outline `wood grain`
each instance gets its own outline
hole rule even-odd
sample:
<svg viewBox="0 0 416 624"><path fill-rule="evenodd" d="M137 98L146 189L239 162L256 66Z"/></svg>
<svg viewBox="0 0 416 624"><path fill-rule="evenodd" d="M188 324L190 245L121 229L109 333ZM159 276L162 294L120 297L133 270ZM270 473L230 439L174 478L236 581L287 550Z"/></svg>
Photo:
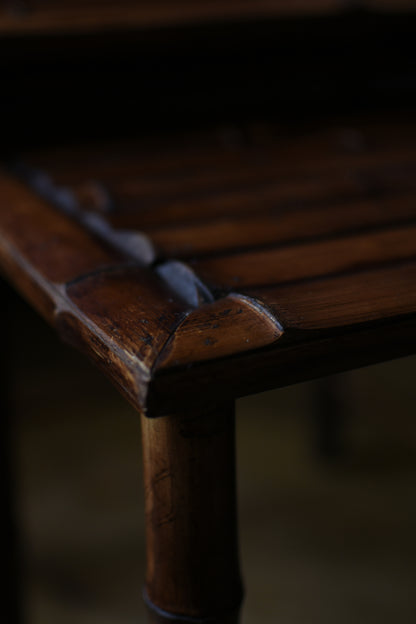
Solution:
<svg viewBox="0 0 416 624"><path fill-rule="evenodd" d="M248 174L239 184L224 183L219 176L212 176L212 180L206 187L192 191L192 183L185 175L181 182L185 190L173 192L169 190L169 181L162 176L153 182L153 190L146 188L146 180L140 180L133 184L127 182L108 184L97 183L98 188L106 189L106 194L101 193L104 201L97 201L93 207L103 213L108 205L109 218L115 226L142 229L150 232L168 226L174 228L188 223L205 225L215 218L250 216L261 213L272 213L280 208L313 205L347 200L351 201L384 193L387 200L391 193L402 194L415 189L415 166L408 167L408 173L402 164L400 177L392 168L386 170L378 162L378 180L371 170L354 170L347 174L337 171L328 178L328 171L305 176L300 172L287 178L280 169L276 155L275 172L257 172L254 180L250 183ZM86 190L84 185L75 190L78 196L85 201ZM92 199L85 207L91 207Z"/></svg>
<svg viewBox="0 0 416 624"><path fill-rule="evenodd" d="M311 121L299 127L268 123L201 130L190 133L167 132L163 137L142 138L140 142L118 141L102 141L99 146L93 143L49 150L30 150L23 156L34 166L48 171L59 185L78 185L95 179L116 192L125 192L127 197L143 199L161 192L164 200L179 194L193 196L196 191L211 191L244 188L249 188L249 184L268 183L289 184L293 192L299 179L297 191L303 195L303 184L328 184L330 189L335 180L357 185L368 177L382 183L387 178L398 176L404 182L414 170L414 146L416 131L413 117L408 114L400 118L387 116L376 112L370 117L363 115L352 120L344 116L320 123ZM412 168L406 176L406 167ZM116 205L117 212L124 207Z"/></svg>
<svg viewBox="0 0 416 624"><path fill-rule="evenodd" d="M3 272L45 318L49 322L56 327L63 338L82 349L98 364L132 403L140 410L145 409L146 395L152 367L162 348L189 307L176 293L151 270L126 261L125 257L109 248L76 223L7 175L0 176L0 261Z"/></svg>
<svg viewBox="0 0 416 624"><path fill-rule="evenodd" d="M416 4L405 0L365 0L357 5L349 0L231 0L194 1L8 0L0 4L0 40L3 57L4 92L5 152L34 137L47 147L18 154L12 170L0 172L0 267L5 276L65 339L92 359L141 414L146 506L147 564L145 596L153 622L212 622L236 624L243 595L238 556L235 468L235 398L241 396L416 352L416 126L413 115L384 112L386 92L392 99L415 94L410 11ZM327 118L337 100L350 111L347 116ZM238 118L240 124L212 130L211 121ZM369 95L367 115L356 116L350 110ZM81 145L75 137L99 136L99 142ZM205 129L187 133L178 127L202 123ZM110 142L121 131L137 140ZM315 106L319 114L313 121L304 121ZM62 113L56 125L51 119L56 107ZM63 136L73 147L56 147ZM280 120L277 124L264 121L268 115Z"/></svg>
<svg viewBox="0 0 416 624"><path fill-rule="evenodd" d="M84 274L121 262L122 256L111 248L101 245L84 230L68 219L8 175L0 172L0 227L8 244L17 248L30 264L32 268L40 273L46 280L56 283L64 283Z"/></svg>
<svg viewBox="0 0 416 624"><path fill-rule="evenodd" d="M188 413L173 414L159 419L142 418L146 517L147 563L146 592L148 601L172 615L202 618L218 618L213 621L225 622L229 612L237 610L242 601L242 587L239 570L237 538L235 468L234 408L232 403Z"/></svg>
<svg viewBox="0 0 416 624"><path fill-rule="evenodd" d="M402 264L393 268L377 269L353 273L292 286L260 289L253 289L252 294L260 297L270 305L277 315L284 327L289 327L305 330L327 329L338 327L349 327L361 323L370 323L414 314L416 303L416 262Z"/></svg>
<svg viewBox="0 0 416 624"><path fill-rule="evenodd" d="M265 349L243 352L227 359L194 361L192 369L182 366L165 370L163 360L155 371L148 397L149 411L166 413L172 403L185 393L191 406L199 393L212 400L225 400L310 379L415 353L416 349L416 264L412 262L395 267L360 272L293 285L253 290L250 294L264 302L271 310L285 331L279 340ZM172 372L176 382L172 385L170 381ZM166 365L174 366L174 362L167 360Z"/></svg>
<svg viewBox="0 0 416 624"><path fill-rule="evenodd" d="M57 189L67 187L77 202L77 214L101 214L115 235L128 225L135 231L146 233L158 254L156 264L140 267L127 245L114 249L114 237L99 241L87 219L72 220L5 175L3 186L9 212L0 214L4 269L66 339L86 351L136 407L152 416L170 412L186 393L188 403L198 402L205 391L205 402L226 399L303 378L318 371L322 374L413 351L411 326L416 310L414 295L416 243L415 179L414 172L416 127L410 118L395 119L389 116L345 123L322 123L302 133L257 126L251 129L252 142L236 141L229 146L220 130L184 135L183 142L172 136L138 144L133 142L28 153L24 159L31 165L44 167ZM210 298L196 297L194 303L184 301L185 275L194 275ZM314 355L323 362L309 371ZM399 327L407 328L407 343ZM20 219L31 226L22 230ZM270 370L280 370L276 380Z"/></svg>
<svg viewBox="0 0 416 624"><path fill-rule="evenodd" d="M370 229L405 223L416 216L413 194L389 196L385 194L381 201L373 198L362 199L362 193L355 196L343 197L342 204L336 199L323 198L311 208L285 207L285 203L278 201L265 212L261 202L254 214L241 214L208 219L198 222L191 222L180 225L148 230L156 249L165 255L172 255L188 259L204 256L210 256L247 249L253 250L263 246L276 246L294 241L305 241L325 236L334 236L353 230ZM136 216L136 224L140 222L140 215ZM332 204L323 208L321 204ZM304 203L300 198L299 205Z"/></svg>
<svg viewBox="0 0 416 624"><path fill-rule="evenodd" d="M283 330L277 320L261 302L255 299L235 294L231 294L211 304L207 304L188 314L178 326L161 354L158 361L157 366L167 368L224 357L274 344L281 337Z"/></svg>
<svg viewBox="0 0 416 624"><path fill-rule="evenodd" d="M206 283L224 289L237 288L245 290L250 287L294 281L311 280L320 277L347 271L360 270L368 266L397 262L416 257L416 224L401 228L392 226L378 232L368 232L351 236L339 236L319 242L308 242L264 250L254 250L243 253L194 261L192 265ZM302 293L302 285L297 289Z"/></svg>
<svg viewBox="0 0 416 624"><path fill-rule="evenodd" d="M167 285L152 272L138 267L124 268L86 277L70 284L66 288L67 296L100 330L111 334L114 344L132 357L136 357L150 369L156 356L166 341L166 337L181 321L187 308L169 289Z"/></svg>
<svg viewBox="0 0 416 624"><path fill-rule="evenodd" d="M199 365L195 362L191 375L188 367L166 370L162 368L155 371L147 398L149 414L170 414L171 406L178 403L186 395L188 406L198 409L201 395L208 402L224 401L323 377L396 358L413 355L416 351L416 314L412 313L406 316L392 317L384 322L365 323L339 330L301 332L286 330L274 349L246 352L230 358L203 362Z"/></svg>

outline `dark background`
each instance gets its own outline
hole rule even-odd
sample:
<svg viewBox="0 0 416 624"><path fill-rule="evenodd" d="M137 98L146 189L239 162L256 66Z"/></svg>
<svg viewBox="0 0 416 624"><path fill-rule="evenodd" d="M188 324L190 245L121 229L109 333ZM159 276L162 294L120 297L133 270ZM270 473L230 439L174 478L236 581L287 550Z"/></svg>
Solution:
<svg viewBox="0 0 416 624"><path fill-rule="evenodd" d="M416 96L416 12L380 13L352 8L338 14L301 17L221 21L130 30L90 33L28 34L21 36L11 33L0 37L0 51L2 146L5 151L40 144L59 144L98 137L142 136L146 134L164 133L172 129L220 125L243 125L254 121L296 122L310 117L388 109L413 110Z"/></svg>
<svg viewBox="0 0 416 624"><path fill-rule="evenodd" d="M243 129L247 124L275 122L296 126L312 118L388 110L397 114L413 112L416 96L416 15L412 12L393 15L353 9L339 15L209 23L95 34L4 35L0 36L0 113L2 124L0 151L7 158L23 148L98 138L146 136L187 129L220 126ZM238 401L238 464L242 563L248 591L242 624L354 624L412 623L416 622L416 496L415 357ZM144 621L140 589L144 573L143 501L139 417L85 359L59 343L54 335L15 294L8 292L3 301L11 313L6 328L10 351L18 504L24 556L25 604L29 624L125 624ZM327 422L315 415L324 408L331 417Z"/></svg>

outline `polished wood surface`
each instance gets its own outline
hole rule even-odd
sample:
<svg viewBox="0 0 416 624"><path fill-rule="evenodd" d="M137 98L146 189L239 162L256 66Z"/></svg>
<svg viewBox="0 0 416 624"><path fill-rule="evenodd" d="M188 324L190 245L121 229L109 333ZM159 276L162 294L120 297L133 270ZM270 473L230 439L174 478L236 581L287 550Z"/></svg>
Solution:
<svg viewBox="0 0 416 624"><path fill-rule="evenodd" d="M198 618L215 618L214 622L228 622L239 608L242 600L242 585L239 572L236 507L234 409L233 402L213 408L187 413L185 405L183 413L157 419L142 418L146 511L147 573L145 595L149 605L157 605L159 610L179 616Z"/></svg>
<svg viewBox="0 0 416 624"><path fill-rule="evenodd" d="M223 130L180 135L134 143L114 143L23 153L12 169L2 175L0 226L3 267L50 321L56 324L64 337L87 352L138 409L164 412L185 393L190 401L205 391L213 402L288 383L413 352L415 347L416 213L415 125L410 117L380 116L316 123L297 132L275 126L251 128L250 140Z"/></svg>
<svg viewBox="0 0 416 624"><path fill-rule="evenodd" d="M67 341L87 353L142 415L146 502L147 570L145 597L153 621L237 623L242 596L237 540L234 431L234 406L236 397L416 352L416 124L411 110L416 97L413 1L369 0L360 3L331 0L240 0L221 2L138 2L9 0L0 4L0 42L3 94L0 111L4 120L0 180L0 267L4 275Z"/></svg>

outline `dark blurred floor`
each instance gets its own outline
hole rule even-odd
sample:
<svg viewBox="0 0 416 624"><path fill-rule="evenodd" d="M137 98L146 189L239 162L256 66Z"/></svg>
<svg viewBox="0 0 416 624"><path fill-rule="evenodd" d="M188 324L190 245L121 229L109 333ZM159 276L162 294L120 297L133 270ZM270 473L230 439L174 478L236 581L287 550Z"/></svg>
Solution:
<svg viewBox="0 0 416 624"><path fill-rule="evenodd" d="M317 456L312 408L319 384L309 383L249 398L238 402L238 464L241 548L247 594L242 624L375 624L390 623L413 624L416 620L416 424L415 357L342 375L337 380L346 399L345 454L328 462ZM59 343L52 332L19 299L11 298L12 314L20 332L10 330L13 358L21 516L27 572L27 624L138 624L145 621L141 598L141 585L144 574L143 500L139 418L111 386L83 357Z"/></svg>

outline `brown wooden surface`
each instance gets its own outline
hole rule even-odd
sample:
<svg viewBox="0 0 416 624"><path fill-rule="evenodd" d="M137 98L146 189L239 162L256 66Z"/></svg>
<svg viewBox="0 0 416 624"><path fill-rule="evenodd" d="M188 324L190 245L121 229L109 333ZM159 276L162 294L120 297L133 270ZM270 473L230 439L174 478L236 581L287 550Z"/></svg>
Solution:
<svg viewBox="0 0 416 624"><path fill-rule="evenodd" d="M353 6L349 0L251 0L204 1L195 3L191 0L144 2L139 3L134 0L124 0L115 4L109 0L99 0L54 2L53 0L2 0L0 7L0 34L18 34L59 32L68 33L108 30L196 23L203 21L235 20L286 15L312 15L347 11ZM359 7L379 11L413 10L415 6L414 0L368 0L361 2Z"/></svg>
<svg viewBox="0 0 416 624"><path fill-rule="evenodd" d="M242 598L242 587L239 573L236 508L234 408L233 403L189 413L184 412L157 419L142 418L144 465L147 561L146 594L148 602L171 614L199 618L216 616L215 622L229 622L229 614L239 609Z"/></svg>
<svg viewBox="0 0 416 624"><path fill-rule="evenodd" d="M175 301L167 285L145 267L131 265L128 259L115 252L104 243L89 234L79 225L4 174L0 179L0 193L2 204L0 212L0 260L4 270L14 284L45 318L59 329L63 336L86 350L135 405L143 404L152 366L160 349L188 307L182 300Z"/></svg>
<svg viewBox="0 0 416 624"><path fill-rule="evenodd" d="M0 225L2 264L12 279L66 338L87 351L137 408L165 411L184 394L197 401L201 391L208 392L208 400L225 399L310 377L415 352L416 277L416 126L410 117L380 116L315 124L294 130L276 126L251 126L249 141L236 131L230 144L230 132L217 131L125 144L92 145L23 154L15 171L2 174ZM141 234L152 253L140 256L133 234Z"/></svg>
<svg viewBox="0 0 416 624"><path fill-rule="evenodd" d="M173 367L187 365L193 361L211 360L232 354L247 352L255 348L271 345L281 337L283 330L274 317L260 301L252 297L245 297L241 295L232 294L210 304L206 304L191 314L187 315L176 329L163 351L158 362L159 367Z"/></svg>
<svg viewBox="0 0 416 624"><path fill-rule="evenodd" d="M154 621L207 621L236 624L242 596L236 529L234 403L236 397L416 352L416 126L413 116L395 113L356 117L274 124L261 123L171 135L159 129L160 111L172 109L172 99L161 97L167 80L164 73L140 85L140 93L151 92L162 108L154 110L159 135L145 138L131 130L128 114L125 126L139 139L111 144L102 134L117 128L107 117L114 101L125 102L121 88L145 65L128 64L131 41L113 66L110 43L105 59L80 78L84 47L61 72L61 59L73 57L66 35L85 34L85 46L106 45L106 34L129 30L132 38L152 27L180 26L176 44L190 24L233 22L274 16L341 13L355 7L349 2L264 1L152 3L64 2L10 0L0 14L0 37L23 60L26 92L43 94L28 121L29 135L40 111L39 127L46 143L71 137L72 147L18 153L0 172L0 265L5 276L57 330L62 338L84 351L142 414L146 507L147 556L146 599ZM257 95L252 83L270 81L279 52L258 77L255 64L249 82L244 71L247 55L237 61L201 41L202 57L216 53L217 64L193 62L202 76L199 96L205 107L196 106L198 83L181 96L195 116L228 98L228 67ZM11 67L5 118L11 119L9 146L19 152L15 136L25 135L13 84L16 65ZM65 94L67 130L55 132L47 117L60 86ZM373 0L361 4L364 9L396 11L413 8L414 4ZM25 59L35 40L42 63L33 58L33 69L45 65L44 81L37 84ZM336 59L315 69L312 53L310 86L322 72L328 90L328 66L342 74ZM75 137L95 136L84 131L95 116L101 142L81 145ZM296 64L285 69L292 77L281 85L282 67L276 75L276 91L292 90ZM337 36L328 25L329 40L316 58L323 59ZM398 81L410 85L411 53ZM294 50L288 19L283 55ZM256 61L261 67L271 48L265 43ZM186 44L174 64L189 64ZM50 66L49 54L62 46L64 53ZM147 116L131 99L135 118ZM389 81L390 72L376 74L373 80ZM31 33L27 46L20 47L20 36ZM62 76L51 91L49 75ZM101 89L113 92L102 106ZM360 34L364 43L376 21ZM225 91L216 89L221 75L227 84ZM357 80L348 79L341 100ZM307 46L298 51L301 66ZM167 48L155 62L164 64ZM86 88L93 74L96 87ZM288 99L296 101L298 85ZM302 32L302 18L293 32ZM244 36L237 57L246 47ZM225 49L234 44L225 36ZM48 48L49 34L56 47Z"/></svg>

